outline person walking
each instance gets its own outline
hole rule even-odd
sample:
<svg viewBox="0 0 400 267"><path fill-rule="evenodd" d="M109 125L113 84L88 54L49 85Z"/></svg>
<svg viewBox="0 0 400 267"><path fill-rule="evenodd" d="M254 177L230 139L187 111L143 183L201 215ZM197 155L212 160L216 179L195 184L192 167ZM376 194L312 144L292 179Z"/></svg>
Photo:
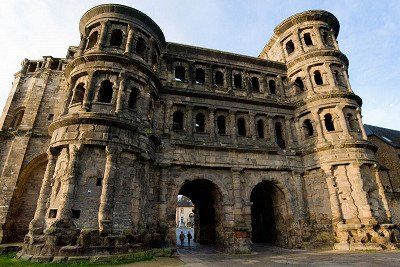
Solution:
<svg viewBox="0 0 400 267"><path fill-rule="evenodd" d="M179 236L180 241L181 243L181 247L183 247L184 239L185 239L185 235L182 230Z"/></svg>
<svg viewBox="0 0 400 267"><path fill-rule="evenodd" d="M190 232L189 231L187 235L188 241L188 245L190 248L190 242L192 238L192 236Z"/></svg>

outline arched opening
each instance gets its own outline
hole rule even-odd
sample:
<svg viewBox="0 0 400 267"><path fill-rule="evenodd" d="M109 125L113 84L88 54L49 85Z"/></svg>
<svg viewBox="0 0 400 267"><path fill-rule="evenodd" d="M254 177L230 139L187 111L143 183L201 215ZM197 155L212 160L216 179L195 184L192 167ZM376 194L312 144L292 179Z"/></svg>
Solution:
<svg viewBox="0 0 400 267"><path fill-rule="evenodd" d="M132 89L129 95L128 104L128 108L132 109L136 109L137 105L137 102L140 96L140 90L137 88L132 88Z"/></svg>
<svg viewBox="0 0 400 267"><path fill-rule="evenodd" d="M244 118L238 118L237 123L238 135L241 136L246 136L246 123Z"/></svg>
<svg viewBox="0 0 400 267"><path fill-rule="evenodd" d="M221 235L223 230L222 225L222 195L214 183L205 179L200 179L186 182L180 189L179 194L185 196L191 200L194 207L193 211L194 217L194 239L193 241L200 244L217 245L222 241ZM178 236L180 232L177 231Z"/></svg>
<svg viewBox="0 0 400 267"><path fill-rule="evenodd" d="M42 154L29 162L23 169L18 179L16 188L13 194L5 225L3 226L4 234L3 242L7 243L16 242L22 242L29 229L29 222L33 219L39 195L47 164L47 154Z"/></svg>
<svg viewBox="0 0 400 267"><path fill-rule="evenodd" d="M111 103L113 95L113 87L112 89L113 84L108 80L105 80L101 82L100 88L98 94L98 102L107 103Z"/></svg>
<svg viewBox="0 0 400 267"><path fill-rule="evenodd" d="M310 33L305 33L303 37L304 37L304 41L307 46L312 46L313 44L312 39Z"/></svg>
<svg viewBox="0 0 400 267"><path fill-rule="evenodd" d="M193 240L194 234L195 221L194 211L194 207L193 203L191 199L183 195L178 195L177 201L176 212L175 211L176 217L176 228L177 246L193 246L194 244ZM180 237L182 232L184 236L183 242L181 242ZM189 233L190 233L191 238L190 242L188 241Z"/></svg>
<svg viewBox="0 0 400 267"><path fill-rule="evenodd" d="M287 55L288 53L289 55L294 52L295 47L293 42L290 40L286 43L285 47L286 46Z"/></svg>
<svg viewBox="0 0 400 267"><path fill-rule="evenodd" d="M325 126L326 130L330 132L331 131L335 131L335 128L332 115L328 113L329 114L325 114L324 118Z"/></svg>
<svg viewBox="0 0 400 267"><path fill-rule="evenodd" d="M257 131L258 138L262 138L266 137L264 135L264 123L262 119L259 119L256 124L257 130Z"/></svg>
<svg viewBox="0 0 400 267"><path fill-rule="evenodd" d="M184 66L176 66L175 69L175 81L181 81L181 82L185 80L185 78L186 70Z"/></svg>
<svg viewBox="0 0 400 267"><path fill-rule="evenodd" d="M326 31L325 30L322 34L322 37L325 45L328 46L332 47L333 45L333 41L330 34Z"/></svg>
<svg viewBox="0 0 400 267"><path fill-rule="evenodd" d="M258 92L260 91L260 87L259 80L257 77L253 77L251 78L252 92Z"/></svg>
<svg viewBox="0 0 400 267"><path fill-rule="evenodd" d="M270 94L276 94L276 82L273 80L269 80L268 83Z"/></svg>
<svg viewBox="0 0 400 267"><path fill-rule="evenodd" d="M262 181L254 187L251 193L250 200L252 204L251 209L252 239L252 243L267 243L275 245L281 245L282 234L285 230L285 222L284 218L287 213L285 200L283 192L271 181Z"/></svg>
<svg viewBox="0 0 400 267"><path fill-rule="evenodd" d="M337 84L338 85L342 86L343 84L342 76L341 75L338 70L336 70L333 72L335 80Z"/></svg>
<svg viewBox="0 0 400 267"><path fill-rule="evenodd" d="M359 124L358 119L351 113L349 113L346 115L350 130L351 131L358 131L359 129Z"/></svg>
<svg viewBox="0 0 400 267"><path fill-rule="evenodd" d="M119 47L122 45L123 39L123 34L122 30L118 29L114 29L111 34L110 42L110 46Z"/></svg>
<svg viewBox="0 0 400 267"><path fill-rule="evenodd" d="M22 108L18 110L14 116L13 120L11 124L11 127L9 127L13 130L17 130L19 127L21 123L25 112L25 108Z"/></svg>
<svg viewBox="0 0 400 267"><path fill-rule="evenodd" d="M178 110L173 113L173 122L172 129L175 131L182 131L183 129L183 114L182 112Z"/></svg>
<svg viewBox="0 0 400 267"><path fill-rule="evenodd" d="M223 87L221 86L224 86L224 74L220 71L216 71L215 74L214 81L215 85Z"/></svg>
<svg viewBox="0 0 400 267"><path fill-rule="evenodd" d="M226 120L225 116L221 115L217 117L217 128L218 134L226 134Z"/></svg>
<svg viewBox="0 0 400 267"><path fill-rule="evenodd" d="M195 129L197 133L201 133L205 132L205 115L202 113L198 113L195 118Z"/></svg>
<svg viewBox="0 0 400 267"><path fill-rule="evenodd" d="M205 82L205 73L204 69L200 68L197 68L195 74L195 80L196 84L204 84Z"/></svg>
<svg viewBox="0 0 400 267"><path fill-rule="evenodd" d="M306 119L303 123L303 128L304 136L307 138L313 136L314 132L312 123L310 119Z"/></svg>
<svg viewBox="0 0 400 267"><path fill-rule="evenodd" d="M73 104L82 103L83 101L85 92L84 83L79 83L75 88L72 101L71 100L71 104Z"/></svg>
<svg viewBox="0 0 400 267"><path fill-rule="evenodd" d="M296 88L296 91L303 92L304 92L304 85L303 81L301 77L297 77L295 80L294 84Z"/></svg>
<svg viewBox="0 0 400 267"><path fill-rule="evenodd" d="M234 78L234 87L236 88L240 88L238 89L242 88L242 76L239 74L235 74L233 78Z"/></svg>
<svg viewBox="0 0 400 267"><path fill-rule="evenodd" d="M319 70L315 70L317 71L314 71L314 80L316 85L323 85L323 79L320 71Z"/></svg>
<svg viewBox="0 0 400 267"><path fill-rule="evenodd" d="M286 148L286 146L283 134L282 128L282 124L280 122L276 122L275 125L275 132L276 142L278 146L282 149Z"/></svg>
<svg viewBox="0 0 400 267"><path fill-rule="evenodd" d="M147 49L146 41L141 37L140 37L137 42L135 51L138 55L144 59L146 59L146 55Z"/></svg>
<svg viewBox="0 0 400 267"><path fill-rule="evenodd" d="M88 39L88 41L86 49L88 49L92 48L97 44L98 38L98 31L95 31L91 33Z"/></svg>

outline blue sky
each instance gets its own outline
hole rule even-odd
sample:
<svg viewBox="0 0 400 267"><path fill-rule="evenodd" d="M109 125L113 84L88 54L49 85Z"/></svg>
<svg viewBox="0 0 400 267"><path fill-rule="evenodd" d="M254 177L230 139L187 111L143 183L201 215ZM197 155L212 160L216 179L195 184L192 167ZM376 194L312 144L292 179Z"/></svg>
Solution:
<svg viewBox="0 0 400 267"><path fill-rule="evenodd" d="M341 51L347 55L350 61L350 81L353 89L363 100L363 122L379 126L400 130L400 103L398 95L400 83L400 33L399 29L400 1L373 1L359 0L345 1L337 0L333 1L255 0L248 1L224 0L205 1L163 0L153 1L149 0L113 1L113 2L132 6L149 15L162 29L167 41L183 43L253 56L257 56L272 35L274 27L287 17L295 13L311 9L323 9L331 12L340 20L341 27L338 39ZM79 41L78 22L83 13L91 7L108 1L86 0L2 0L0 12L0 109L2 110L13 80L13 74L19 70L21 61L25 58L38 59L45 55L64 57L69 45L77 45Z"/></svg>

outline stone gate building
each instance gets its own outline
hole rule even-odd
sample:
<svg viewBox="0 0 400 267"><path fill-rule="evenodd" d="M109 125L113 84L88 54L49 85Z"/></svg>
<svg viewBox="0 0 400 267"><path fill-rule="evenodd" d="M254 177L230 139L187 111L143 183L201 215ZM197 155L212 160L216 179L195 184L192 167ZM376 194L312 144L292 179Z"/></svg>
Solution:
<svg viewBox="0 0 400 267"><path fill-rule="evenodd" d="M107 4L92 8L83 15L79 25L81 40L79 46L69 48L66 58L45 57L41 60L24 60L21 71L17 73L0 122L0 182L1 186L0 219L2 242L25 241L23 255L50 259L55 256L86 255L101 253L120 253L149 247L175 244L175 212L178 193L189 197L195 205L196 240L200 243L214 244L223 251L237 253L249 251L252 242L266 242L285 247L331 246L337 249L377 249L394 247L394 227L380 178L380 167L374 156L375 146L368 141L361 120L361 100L351 89L348 78L348 59L338 48L339 22L331 13L319 10L303 12L290 17L277 26L272 37L257 58L202 48L166 42L163 33L156 23L140 11L126 6Z"/></svg>

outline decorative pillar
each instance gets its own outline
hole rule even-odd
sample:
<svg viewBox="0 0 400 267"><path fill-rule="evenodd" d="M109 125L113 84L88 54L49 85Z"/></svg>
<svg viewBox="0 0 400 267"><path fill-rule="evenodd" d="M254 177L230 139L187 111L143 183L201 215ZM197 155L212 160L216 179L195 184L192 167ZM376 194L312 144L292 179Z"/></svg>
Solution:
<svg viewBox="0 0 400 267"><path fill-rule="evenodd" d="M125 73L121 73L120 78L121 76L121 79L119 85L118 93L117 98L116 108L115 113L118 114L122 112L124 108L125 96L125 92L126 82Z"/></svg>
<svg viewBox="0 0 400 267"><path fill-rule="evenodd" d="M331 166L321 166L322 170L325 172L326 176L326 181L328 189L329 195L330 203L332 214L332 223L335 225L343 220L342 216L342 212L340 206L337 189L336 180L332 172L332 170Z"/></svg>
<svg viewBox="0 0 400 267"><path fill-rule="evenodd" d="M341 106L336 106L337 113L339 117L340 126L341 126L344 136L347 139L352 138L349 131L348 126L348 124L344 115L343 110L344 107L340 105Z"/></svg>
<svg viewBox="0 0 400 267"><path fill-rule="evenodd" d="M234 202L234 217L235 225L237 225L243 222L243 209L242 198L241 175L242 169L240 168L233 168L231 169L232 181L233 192Z"/></svg>
<svg viewBox="0 0 400 267"><path fill-rule="evenodd" d="M322 39L321 33L318 27L317 26L313 26L313 30L315 34L316 38L315 37L316 43L318 48L320 49L324 48L325 45Z"/></svg>
<svg viewBox="0 0 400 267"><path fill-rule="evenodd" d="M208 125L210 137L213 138L214 138L215 134L215 110L214 108L210 108L209 111L209 121Z"/></svg>
<svg viewBox="0 0 400 267"><path fill-rule="evenodd" d="M368 138L363 124L362 123L361 109L359 108L357 108L356 113L357 118L359 125L359 127L362 133L362 136L363 140L367 140Z"/></svg>
<svg viewBox="0 0 400 267"><path fill-rule="evenodd" d="M347 86L348 92L353 93L353 91L351 85L349 81L349 77L347 69L343 70L343 76L345 80Z"/></svg>
<svg viewBox="0 0 400 267"><path fill-rule="evenodd" d="M99 208L98 217L99 229L100 233L110 233L112 229L112 221L114 205L115 184L118 177L117 162L119 154L123 151L121 148L108 145L105 150L106 152L106 160L104 176L102 182L102 189Z"/></svg>
<svg viewBox="0 0 400 267"><path fill-rule="evenodd" d="M285 117L285 126L287 134L287 137L288 147L292 147L293 145L293 139L290 123L290 119L289 117Z"/></svg>
<svg viewBox="0 0 400 267"><path fill-rule="evenodd" d="M254 140L256 140L257 136L257 133L255 129L256 125L255 124L255 113L253 112L249 112L248 128L249 130L249 137L250 137Z"/></svg>
<svg viewBox="0 0 400 267"><path fill-rule="evenodd" d="M186 129L185 129L188 133L192 133L193 131L193 106L187 106L186 109L186 115L187 117L185 121L186 123Z"/></svg>
<svg viewBox="0 0 400 267"><path fill-rule="evenodd" d="M273 118L272 116L268 116L268 117L267 121L268 119L269 135L269 140L271 144L275 146L276 145L275 134L275 130L274 125Z"/></svg>
<svg viewBox="0 0 400 267"><path fill-rule="evenodd" d="M334 86L336 86L335 78L334 77L331 69L330 64L324 63L323 65L326 73L326 77L328 81L329 85Z"/></svg>
<svg viewBox="0 0 400 267"><path fill-rule="evenodd" d="M107 33L108 23L107 21L101 21L101 28L99 40L98 45L98 49L101 50L102 50L105 45Z"/></svg>
<svg viewBox="0 0 400 267"><path fill-rule="evenodd" d="M127 36L127 40L126 44L125 51L124 53L126 54L130 54L132 51L133 35L133 27L130 23L127 28L128 35Z"/></svg>
<svg viewBox="0 0 400 267"><path fill-rule="evenodd" d="M229 129L232 141L235 143L236 143L237 136L236 121L236 110L230 110L229 113L229 119L230 125Z"/></svg>
<svg viewBox="0 0 400 267"><path fill-rule="evenodd" d="M166 100L165 104L164 121L164 131L165 133L169 133L170 131L172 119L172 108L173 102L170 100Z"/></svg>
<svg viewBox="0 0 400 267"><path fill-rule="evenodd" d="M92 94L92 89L94 74L94 72L89 72L87 80L88 80L87 87L85 90L84 95L84 97L82 103L82 109L86 110L84 111L89 111L91 106L92 98L93 92Z"/></svg>
<svg viewBox="0 0 400 267"><path fill-rule="evenodd" d="M379 166L376 164L375 163L372 167L373 172L375 177L375 181L377 185L378 189L378 192L384 207L386 215L387 223L390 223L392 219L392 216L390 210L385 193L384 187L383 187L380 176L379 171Z"/></svg>
<svg viewBox="0 0 400 267"><path fill-rule="evenodd" d="M300 29L296 28L293 33L294 38L294 42L298 48L299 48L301 52L304 52L304 49L301 42L299 35L299 30Z"/></svg>
<svg viewBox="0 0 400 267"><path fill-rule="evenodd" d="M310 74L310 68L308 67L304 69L303 70L303 71L306 75L306 79L305 79L308 95L312 95L316 93L315 92L314 86L312 80L312 78Z"/></svg>
<svg viewBox="0 0 400 267"><path fill-rule="evenodd" d="M64 115L68 113L68 110L71 103L72 98L75 93L74 87L76 82L76 80L70 80L69 82L67 91L68 95L66 102L64 104L63 113L62 111L61 115Z"/></svg>
<svg viewBox="0 0 400 267"><path fill-rule="evenodd" d="M58 153L54 148L49 148L47 151L48 162L46 168L39 195L36 209L33 220L29 223L29 230L31 234L42 234L44 230L45 226L45 222L47 207L47 203L51 193L51 184L53 177L55 169Z"/></svg>
<svg viewBox="0 0 400 267"><path fill-rule="evenodd" d="M298 206L298 210L296 212L298 219L299 222L305 222L306 220L307 215L305 202L303 194L304 188L304 183L302 175L298 172L292 171L292 175L294 179L296 188L296 194Z"/></svg>
<svg viewBox="0 0 400 267"><path fill-rule="evenodd" d="M316 128L318 136L317 138L319 142L326 142L326 140L323 131L322 127L318 110L315 110L311 111L312 116L314 121L315 121L316 127Z"/></svg>
<svg viewBox="0 0 400 267"><path fill-rule="evenodd" d="M77 180L76 182L79 163L79 156L82 151L83 145L79 144L70 144L68 150L69 148L69 160L67 170L66 177L62 182L62 194L60 202L59 211L57 215L57 220L67 220L71 219L71 212L74 200L75 189Z"/></svg>
<svg viewBox="0 0 400 267"><path fill-rule="evenodd" d="M82 37L80 44L78 48L77 54L78 56L82 55L87 44L88 38L88 34L86 29Z"/></svg>

